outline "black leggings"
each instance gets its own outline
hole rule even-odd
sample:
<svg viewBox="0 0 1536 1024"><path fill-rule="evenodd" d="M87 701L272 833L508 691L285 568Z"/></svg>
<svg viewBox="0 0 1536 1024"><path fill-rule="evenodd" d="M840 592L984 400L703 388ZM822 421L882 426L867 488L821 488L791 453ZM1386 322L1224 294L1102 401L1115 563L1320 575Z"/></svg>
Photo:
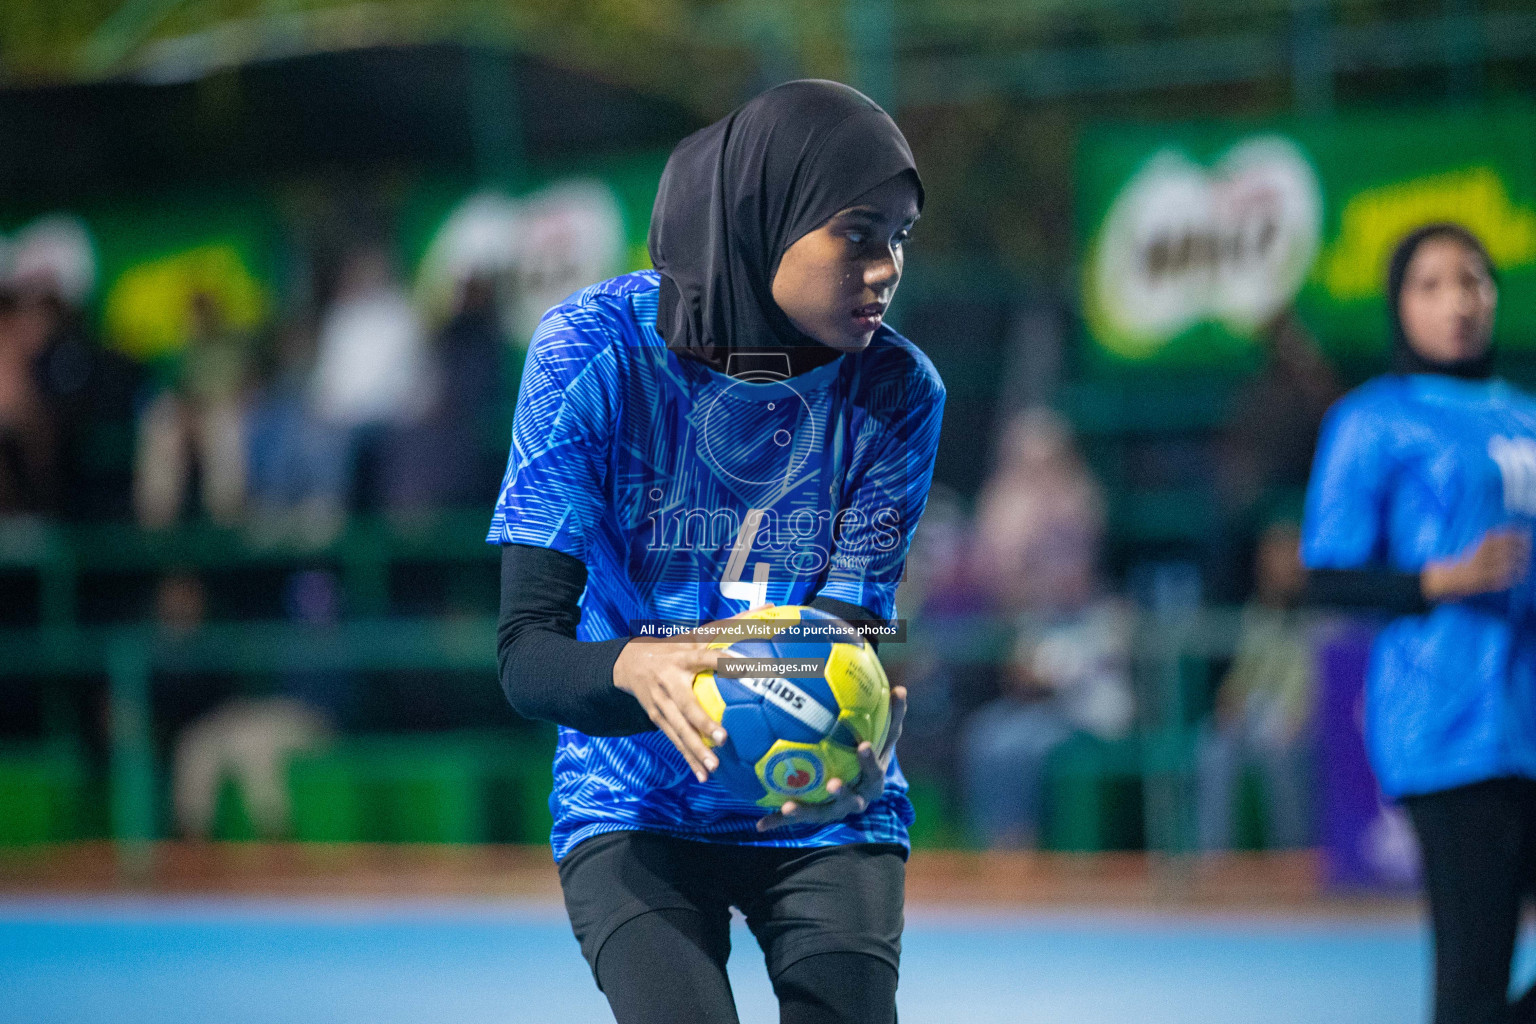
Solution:
<svg viewBox="0 0 1536 1024"><path fill-rule="evenodd" d="M737 1024L738 1018L726 969L729 943L694 910L664 909L648 912L619 927L602 947L595 972L619 1024L664 1024L685 1021L701 1024ZM828 952L797 960L772 980L779 1001L781 1024L893 1024L897 973L885 960L862 953Z"/></svg>
<svg viewBox="0 0 1536 1024"><path fill-rule="evenodd" d="M1536 894L1536 779L1497 779L1440 792L1407 798L1404 802L1418 834L1433 933L1435 957L1434 1024L1536 1024L1536 987L1511 1003L1508 995L1522 900Z"/></svg>
<svg viewBox="0 0 1536 1024"><path fill-rule="evenodd" d="M731 907L739 907L761 950L786 1024L891 1024L895 1020L906 850L889 844L854 844L816 848L787 848L701 842L636 831L601 833L578 844L560 861L560 876L573 931L619 1024L734 1024L738 1021L726 969L731 945Z"/></svg>

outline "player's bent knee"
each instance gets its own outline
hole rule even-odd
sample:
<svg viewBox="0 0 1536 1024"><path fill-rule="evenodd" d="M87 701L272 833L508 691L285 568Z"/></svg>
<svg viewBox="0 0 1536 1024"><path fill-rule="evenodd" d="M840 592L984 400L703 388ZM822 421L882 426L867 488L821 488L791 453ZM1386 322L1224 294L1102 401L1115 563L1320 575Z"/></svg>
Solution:
<svg viewBox="0 0 1536 1024"><path fill-rule="evenodd" d="M594 972L619 1024L680 1021L734 1024L737 1020L725 966L729 951L728 936L723 941L699 912L678 908L659 908L634 917L611 932L597 952Z"/></svg>
<svg viewBox="0 0 1536 1024"><path fill-rule="evenodd" d="M868 954L849 952L831 952L811 955L792 963L774 978L774 988L781 1004L781 1024L893 1024L896 1018L895 1000L898 978L897 969L883 958Z"/></svg>

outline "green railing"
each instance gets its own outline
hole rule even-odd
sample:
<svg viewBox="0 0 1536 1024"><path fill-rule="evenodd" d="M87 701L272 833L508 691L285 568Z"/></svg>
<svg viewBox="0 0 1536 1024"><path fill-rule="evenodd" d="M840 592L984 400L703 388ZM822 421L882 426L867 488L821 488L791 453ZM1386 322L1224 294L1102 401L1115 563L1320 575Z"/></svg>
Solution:
<svg viewBox="0 0 1536 1024"><path fill-rule="evenodd" d="M493 563L500 555L495 547L483 542L491 520L485 511L437 512L409 522L379 517L356 517L332 540L315 546L288 537L264 534L260 528L226 529L202 523L154 533L123 524L69 526L39 521L11 521L0 524L0 571L35 573L39 586L39 622L48 629L68 628L77 624L80 579L88 574L153 573L178 568L215 571L295 565L334 567L340 574L349 613L360 617L388 613L388 580L392 567L408 563Z"/></svg>
<svg viewBox="0 0 1536 1024"><path fill-rule="evenodd" d="M246 675L303 671L359 672L409 670L484 673L486 686L495 686L495 624L488 616L440 619L358 619L324 627L285 623L216 623L179 636L147 625L89 627L63 626L0 632L0 676L32 677L44 685L52 678L104 675L108 679L111 739L109 785L111 835L118 845L124 870L131 874L148 870L158 823L155 752L152 737L151 689L156 674L201 672ZM1138 736L1114 752L1115 771L1130 772L1141 778L1145 840L1148 849L1173 854L1190 850L1193 767L1189 754L1192 727L1200 712L1200 679L1191 682L1190 664L1229 655L1236 641L1238 618L1230 608L1173 618L1144 618L1136 627L1134 676L1141 710ZM993 663L1007 651L1008 634L996 622L975 620L910 624L907 644L885 644L881 658L894 668L921 653L954 664Z"/></svg>
<svg viewBox="0 0 1536 1024"><path fill-rule="evenodd" d="M485 672L488 686L495 686L495 622L482 618L430 620L358 620L327 626L308 626L290 623L212 623L180 637L151 626L53 627L0 633L0 675L38 678L103 675L108 679L111 752L109 785L111 830L130 869L146 866L149 846L156 833L156 773L152 735L151 686L155 672L220 672L248 674L300 671L375 671L408 670Z"/></svg>

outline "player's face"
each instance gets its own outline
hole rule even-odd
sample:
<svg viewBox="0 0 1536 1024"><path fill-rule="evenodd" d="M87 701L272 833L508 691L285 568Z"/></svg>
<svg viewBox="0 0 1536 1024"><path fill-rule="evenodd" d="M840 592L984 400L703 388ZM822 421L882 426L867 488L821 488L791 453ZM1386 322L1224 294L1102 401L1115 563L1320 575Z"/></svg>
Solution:
<svg viewBox="0 0 1536 1024"><path fill-rule="evenodd" d="M853 353L867 346L893 297L903 269L904 245L918 216L916 189L904 175L893 179L863 196L857 204L834 215L828 222L795 241L784 253L772 283L772 297L801 332L833 348Z"/></svg>
<svg viewBox="0 0 1536 1024"><path fill-rule="evenodd" d="M1419 245L1408 265L1400 298L1399 313L1405 335L1415 351L1434 362L1453 362L1481 356L1489 346L1497 297L1495 287L1480 256L1461 241L1447 237L1432 237Z"/></svg>

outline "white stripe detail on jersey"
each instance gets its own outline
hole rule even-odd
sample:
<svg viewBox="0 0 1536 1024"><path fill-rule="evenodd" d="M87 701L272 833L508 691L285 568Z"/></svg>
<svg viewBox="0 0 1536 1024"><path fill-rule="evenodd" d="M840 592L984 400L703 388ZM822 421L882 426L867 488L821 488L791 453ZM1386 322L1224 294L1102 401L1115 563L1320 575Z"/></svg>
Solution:
<svg viewBox="0 0 1536 1024"><path fill-rule="evenodd" d="M737 682L757 693L805 725L823 735L830 734L836 722L836 714L812 698L809 694L783 677L737 677Z"/></svg>

